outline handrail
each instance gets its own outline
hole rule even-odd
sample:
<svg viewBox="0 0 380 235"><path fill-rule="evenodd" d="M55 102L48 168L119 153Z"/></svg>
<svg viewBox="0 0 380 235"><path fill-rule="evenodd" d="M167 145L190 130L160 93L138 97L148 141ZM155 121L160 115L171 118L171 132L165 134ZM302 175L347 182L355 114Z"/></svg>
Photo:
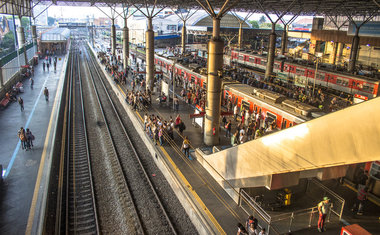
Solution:
<svg viewBox="0 0 380 235"><path fill-rule="evenodd" d="M312 178L313 183L317 184L318 186L322 188L336 198L343 202L345 201L345 200L333 191L324 185L322 184L314 178Z"/></svg>
<svg viewBox="0 0 380 235"><path fill-rule="evenodd" d="M262 208L261 207L256 201L254 201L252 197L247 194L243 189L241 192L242 195L240 196L247 198L251 200L246 200L249 205L259 214L262 219L263 219L268 223L270 223L271 219L271 216Z"/></svg>

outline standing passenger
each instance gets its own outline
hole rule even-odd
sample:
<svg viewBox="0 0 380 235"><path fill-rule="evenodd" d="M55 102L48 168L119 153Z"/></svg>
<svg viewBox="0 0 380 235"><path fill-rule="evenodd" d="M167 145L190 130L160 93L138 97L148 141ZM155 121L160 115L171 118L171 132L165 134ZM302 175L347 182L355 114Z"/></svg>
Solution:
<svg viewBox="0 0 380 235"><path fill-rule="evenodd" d="M318 204L319 217L318 224L318 231L321 232L325 231L324 225L326 217L330 208L330 199L328 197L324 197L322 201Z"/></svg>
<svg viewBox="0 0 380 235"><path fill-rule="evenodd" d="M18 136L21 142L22 149L26 149L26 142L27 138L26 140L25 130L22 126L18 132Z"/></svg>
<svg viewBox="0 0 380 235"><path fill-rule="evenodd" d="M21 97L19 97L18 102L20 106L21 110L21 112L24 111L24 107L23 100Z"/></svg>
<svg viewBox="0 0 380 235"><path fill-rule="evenodd" d="M33 146L33 141L35 137L34 136L30 130L29 129L29 128L26 129L26 133L27 145L28 149L31 149Z"/></svg>
<svg viewBox="0 0 380 235"><path fill-rule="evenodd" d="M49 97L49 92L47 88L48 87L45 87L44 92L45 100L48 101Z"/></svg>

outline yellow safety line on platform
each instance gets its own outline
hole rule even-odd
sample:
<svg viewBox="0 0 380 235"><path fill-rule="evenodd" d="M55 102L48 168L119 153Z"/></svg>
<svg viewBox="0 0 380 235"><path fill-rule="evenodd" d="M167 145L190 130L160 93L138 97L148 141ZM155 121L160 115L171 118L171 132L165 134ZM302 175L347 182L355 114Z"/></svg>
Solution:
<svg viewBox="0 0 380 235"><path fill-rule="evenodd" d="M176 165L167 152L161 145L160 147L161 151L162 151L183 182L185 183L185 185L190 191L194 197L198 202L209 218L216 227L218 230L220 234L226 234L222 227L220 225L207 207L192 187L180 170ZM143 120L143 119L140 114L136 111L136 113L141 120L142 122Z"/></svg>
<svg viewBox="0 0 380 235"><path fill-rule="evenodd" d="M45 159L46 158L47 150L48 145L52 126L53 120L54 115L58 99L55 99L49 122L49 123L45 140L39 168L36 182L32 201L29 215L25 234L29 235L31 232L33 224L33 220L35 213L36 205L42 177Z"/></svg>
<svg viewBox="0 0 380 235"><path fill-rule="evenodd" d="M161 146L160 148L164 154L171 164L174 169L181 179L185 184L185 185L190 191L194 197L201 206L204 211L212 222L216 227L218 230L220 234L226 234L225 232L218 222L214 217L210 211L195 191L182 173L171 158L164 148Z"/></svg>
<svg viewBox="0 0 380 235"><path fill-rule="evenodd" d="M367 197L367 199L373 203L378 206L380 206L380 203L370 197ZM345 186L354 191L355 192L357 192L357 189L348 184L344 183L344 187Z"/></svg>

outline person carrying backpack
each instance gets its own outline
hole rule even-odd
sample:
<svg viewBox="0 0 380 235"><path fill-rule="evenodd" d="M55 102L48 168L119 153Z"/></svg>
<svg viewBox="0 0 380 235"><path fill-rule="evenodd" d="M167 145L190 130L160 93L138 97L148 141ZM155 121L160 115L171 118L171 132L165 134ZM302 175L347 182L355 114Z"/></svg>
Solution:
<svg viewBox="0 0 380 235"><path fill-rule="evenodd" d="M187 136L185 136L184 139L181 150L184 152L185 156L189 158L191 160L189 152L190 147L190 143Z"/></svg>
<svg viewBox="0 0 380 235"><path fill-rule="evenodd" d="M25 129L22 127L21 127L18 132L18 136L21 142L22 149L26 149L27 145L26 147L26 141L27 141L25 133Z"/></svg>

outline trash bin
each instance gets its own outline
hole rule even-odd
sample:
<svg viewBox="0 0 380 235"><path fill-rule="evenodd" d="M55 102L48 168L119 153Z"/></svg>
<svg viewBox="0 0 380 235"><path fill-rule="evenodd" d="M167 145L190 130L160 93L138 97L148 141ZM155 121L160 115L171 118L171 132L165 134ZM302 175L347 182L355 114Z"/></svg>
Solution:
<svg viewBox="0 0 380 235"><path fill-rule="evenodd" d="M38 56L34 56L33 59L33 65L38 65Z"/></svg>

